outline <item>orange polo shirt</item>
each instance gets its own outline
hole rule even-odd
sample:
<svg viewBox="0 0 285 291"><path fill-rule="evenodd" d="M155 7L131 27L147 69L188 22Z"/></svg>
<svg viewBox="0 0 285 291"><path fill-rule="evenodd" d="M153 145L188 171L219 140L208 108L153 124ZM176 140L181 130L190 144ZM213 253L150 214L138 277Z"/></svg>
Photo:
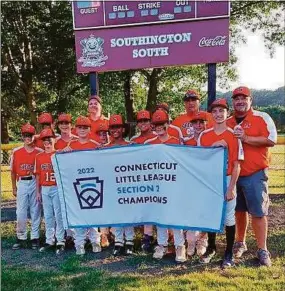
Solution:
<svg viewBox="0 0 285 291"><path fill-rule="evenodd" d="M82 143L78 140L75 141L72 141L69 146L70 146L71 149L76 150L80 150L93 149L98 148L98 145L94 142L90 140L86 141L88 142Z"/></svg>
<svg viewBox="0 0 285 291"><path fill-rule="evenodd" d="M275 143L277 142L277 133L275 125L271 117L267 113L254 110L250 109L244 120L240 124L244 130L246 135L251 136L262 136L269 139ZM270 153L268 147L262 146L253 146L243 142L244 157L244 161L241 161L241 171L240 176L247 176L251 175L256 172L269 167L270 159ZM231 116L227 121L228 126L233 129L237 124L235 117Z"/></svg>
<svg viewBox="0 0 285 291"><path fill-rule="evenodd" d="M157 135L152 132L150 133L145 136L140 135L132 137L130 141L136 144L144 144L145 141L156 137Z"/></svg>
<svg viewBox="0 0 285 291"><path fill-rule="evenodd" d="M55 186L56 184L55 175L54 177L54 172L51 160L51 157L55 152L56 151L49 153L44 152L40 153L36 156L35 163L35 174L40 176L39 177L40 185L43 186Z"/></svg>
<svg viewBox="0 0 285 291"><path fill-rule="evenodd" d="M191 130L192 126L191 122L192 120L192 119L196 113L195 111L195 113L187 114L183 114L177 117L172 123L172 125L174 125L180 128L182 132L183 136L183 137L187 137L191 136L192 132ZM207 117L207 128L209 128L213 127L213 121L211 113L205 112ZM199 112L203 112L205 111L201 111Z"/></svg>
<svg viewBox="0 0 285 291"><path fill-rule="evenodd" d="M180 143L179 139L178 139L174 137L170 136L165 142L163 142L158 138L160 137L157 137L151 140L145 142L148 144L180 144Z"/></svg>
<svg viewBox="0 0 285 291"><path fill-rule="evenodd" d="M73 135L72 134L71 139L70 141L66 141L61 138L61 137L56 140L55 147L56 150L61 150L65 148L73 141L77 140L78 138L77 136Z"/></svg>
<svg viewBox="0 0 285 291"><path fill-rule="evenodd" d="M227 143L228 155L227 175L231 175L233 170L234 162L238 161L238 139L234 136L233 131L233 130L229 128L227 129L222 133L218 135L214 130L214 128L212 128L206 130L202 132L199 138L198 143L199 145L207 147L212 146L213 143L219 141L223 140Z"/></svg>
<svg viewBox="0 0 285 291"><path fill-rule="evenodd" d="M35 159L38 154L42 152L42 149L35 147L33 151L32 152L28 152L23 145L22 147L15 148L12 153L11 157L10 164L11 171L15 173L18 177L26 176L30 176L34 174L34 169Z"/></svg>

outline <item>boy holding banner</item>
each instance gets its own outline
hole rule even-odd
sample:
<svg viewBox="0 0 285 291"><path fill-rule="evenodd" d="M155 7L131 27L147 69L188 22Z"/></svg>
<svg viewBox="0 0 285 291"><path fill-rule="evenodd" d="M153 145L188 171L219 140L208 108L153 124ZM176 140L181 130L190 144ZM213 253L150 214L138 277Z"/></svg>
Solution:
<svg viewBox="0 0 285 291"><path fill-rule="evenodd" d="M179 145L180 141L176 138L168 135L169 116L164 110L158 110L153 113L152 118L152 123L154 127L157 137L146 141L145 144L175 144ZM157 227L157 240L158 244L155 249L153 256L153 258L158 259L162 259L167 252L168 242L168 229L161 227ZM173 229L175 249L176 249L176 255L175 259L177 263L182 263L186 261L185 240L183 230L181 229Z"/></svg>
<svg viewBox="0 0 285 291"><path fill-rule="evenodd" d="M72 150L80 150L93 149L98 148L99 144L97 142L90 140L89 135L90 134L91 122L87 117L81 116L77 118L75 125L77 135L79 140L72 141L67 149ZM85 228L75 229L75 239L76 255L85 255L85 240L87 233L90 240L92 244L92 251L95 253L101 252L102 248L101 247L101 237L100 233L97 228L88 228L90 229Z"/></svg>
<svg viewBox="0 0 285 291"><path fill-rule="evenodd" d="M113 253L114 257L123 253L124 243L125 241L125 255L129 255L133 254L133 248L134 242L133 244L134 234L134 227L114 227L113 230L115 238L115 243ZM125 141L123 137L125 130L125 125L122 116L118 114L110 116L109 123L109 131L111 139L111 142L106 145L106 147L125 146L129 144L129 142Z"/></svg>
<svg viewBox="0 0 285 291"><path fill-rule="evenodd" d="M45 230L46 242L44 246L40 248L40 253L54 248L56 239L56 254L59 254L64 251L65 243L64 235L65 233L63 225L61 209L57 186L54 174L53 165L52 167L51 157L55 152L54 143L55 145L55 134L49 127L40 133L40 139L42 140L44 147L44 152L40 153L36 156L35 163L36 185L36 197L39 204L42 200L45 220Z"/></svg>
<svg viewBox="0 0 285 291"><path fill-rule="evenodd" d="M234 135L233 130L227 127L227 120L229 108L225 99L218 99L212 103L210 108L214 122L214 127L206 130L200 134L198 145L205 146L220 146L228 148L227 184L227 189L225 197L226 201L225 227L226 229L226 248L221 268L231 267L234 265L233 256L233 248L235 236L235 217L236 195L236 184L240 171L240 165L239 160L243 160L243 157L239 156L239 145L238 140ZM201 257L201 263L209 263L216 253L216 233L208 232L208 247L206 253Z"/></svg>

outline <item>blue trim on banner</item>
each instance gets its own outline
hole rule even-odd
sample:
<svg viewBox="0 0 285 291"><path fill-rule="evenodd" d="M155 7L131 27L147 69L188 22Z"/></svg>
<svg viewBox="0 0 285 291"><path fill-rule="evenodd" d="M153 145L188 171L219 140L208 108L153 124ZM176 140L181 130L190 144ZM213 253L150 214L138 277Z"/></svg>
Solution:
<svg viewBox="0 0 285 291"><path fill-rule="evenodd" d="M207 228L191 227L183 226L171 225L161 224L153 222L142 222L138 223L130 223L110 224L104 224L80 225L72 226L74 225L68 225L68 228L83 228L102 227L127 227L136 226L149 225L153 225L164 228L175 229L191 230L195 231L210 232L215 232L219 233L224 231L223 230L211 228Z"/></svg>
<svg viewBox="0 0 285 291"><path fill-rule="evenodd" d="M96 188L96 184L88 183L90 184L85 184L81 185L81 188L93 187Z"/></svg>
<svg viewBox="0 0 285 291"><path fill-rule="evenodd" d="M221 233L224 229L224 225L226 212L226 207L227 201L226 201L227 183L227 170L228 156L228 152L227 148L224 148L224 158L223 175L223 189L224 199L222 213L220 228L220 231Z"/></svg>
<svg viewBox="0 0 285 291"><path fill-rule="evenodd" d="M59 176L60 180L61 187L62 189L63 199L65 206L65 213L67 224L68 226L69 224L67 213L67 209L66 205L65 196L63 185L61 176L61 172L59 168L58 161L55 153L55 156L54 154L55 158L57 166Z"/></svg>

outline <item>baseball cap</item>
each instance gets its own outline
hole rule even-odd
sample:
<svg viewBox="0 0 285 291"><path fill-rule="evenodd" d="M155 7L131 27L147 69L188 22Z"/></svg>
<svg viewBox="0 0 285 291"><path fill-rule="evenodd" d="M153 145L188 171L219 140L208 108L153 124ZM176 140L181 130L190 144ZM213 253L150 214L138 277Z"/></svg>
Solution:
<svg viewBox="0 0 285 291"><path fill-rule="evenodd" d="M199 93L195 90L191 89L192 90L188 90L185 94L183 100L186 101L191 98L200 100L200 98L201 98Z"/></svg>
<svg viewBox="0 0 285 291"><path fill-rule="evenodd" d="M69 114L63 113L59 115L58 118L58 122L66 122L71 123L71 115Z"/></svg>
<svg viewBox="0 0 285 291"><path fill-rule="evenodd" d="M204 111L200 111L196 113L191 120L191 122L199 120L207 121L207 113Z"/></svg>
<svg viewBox="0 0 285 291"><path fill-rule="evenodd" d="M227 103L227 100L223 98L219 98L221 99L216 99L210 106L210 112L213 108L218 107L222 107L227 109L228 111L229 107Z"/></svg>
<svg viewBox="0 0 285 291"><path fill-rule="evenodd" d="M150 120L151 119L150 114L150 112L146 110L142 110L138 112L137 115L137 121L146 119Z"/></svg>
<svg viewBox="0 0 285 291"><path fill-rule="evenodd" d="M55 138L55 135L52 129L48 128L47 128L43 130L42 130L40 134L40 139L49 138Z"/></svg>
<svg viewBox="0 0 285 291"><path fill-rule="evenodd" d="M89 120L90 119L84 116L80 116L76 119L75 126L86 126L91 127L91 121Z"/></svg>
<svg viewBox="0 0 285 291"><path fill-rule="evenodd" d="M22 134L27 133L34 135L35 133L35 127L28 123L26 124L24 124L21 128L21 132Z"/></svg>
<svg viewBox="0 0 285 291"><path fill-rule="evenodd" d="M155 124L162 124L168 122L169 122L169 117L167 113L165 111L161 110L157 110L153 113L152 118L152 123Z"/></svg>
<svg viewBox="0 0 285 291"><path fill-rule="evenodd" d="M94 99L97 100L101 105L102 101L101 97L97 96L99 95L91 95L89 98L88 102L89 104L90 100Z"/></svg>
<svg viewBox="0 0 285 291"><path fill-rule="evenodd" d="M52 121L52 117L50 113L42 113L38 118L38 122L41 124L52 124L53 120Z"/></svg>
<svg viewBox="0 0 285 291"><path fill-rule="evenodd" d="M168 114L169 112L169 105L167 103L163 102L156 105L156 110L162 109L163 110L167 112Z"/></svg>
<svg viewBox="0 0 285 291"><path fill-rule="evenodd" d="M232 96L232 98L234 98L239 95L243 95L247 97L247 96L251 96L251 93L249 88L244 86L241 86L237 88L233 91Z"/></svg>
<svg viewBox="0 0 285 291"><path fill-rule="evenodd" d="M115 115L111 115L109 121L109 127L119 125L123 126L124 124L122 116L118 114L113 114Z"/></svg>
<svg viewBox="0 0 285 291"><path fill-rule="evenodd" d="M109 127L109 123L108 120L100 120L96 123L94 131L96 132L94 133L98 133L100 131L108 131Z"/></svg>

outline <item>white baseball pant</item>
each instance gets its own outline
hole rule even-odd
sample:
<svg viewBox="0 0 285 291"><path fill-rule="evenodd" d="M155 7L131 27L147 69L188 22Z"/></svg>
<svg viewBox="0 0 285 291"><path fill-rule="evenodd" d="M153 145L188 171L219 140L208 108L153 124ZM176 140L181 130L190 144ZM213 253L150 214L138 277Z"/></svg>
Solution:
<svg viewBox="0 0 285 291"><path fill-rule="evenodd" d="M45 227L46 243L52 245L55 243L55 238L57 239L57 243L61 243L65 241L64 236L64 230L62 216L60 203L57 186L42 186L41 188L43 207L45 222Z"/></svg>
<svg viewBox="0 0 285 291"><path fill-rule="evenodd" d="M38 239L39 237L41 218L41 205L37 202L36 197L36 181L34 177L32 180L19 180L17 184L17 208L16 212L17 216L17 238L21 240L27 240L27 220L28 208L30 209L31 223L31 239Z"/></svg>
<svg viewBox="0 0 285 291"><path fill-rule="evenodd" d="M114 234L115 238L115 244L119 244L123 246L124 244L124 237L125 235L125 240L129 242L129 244L133 241L135 233L134 232L134 227L114 227L112 230Z"/></svg>
<svg viewBox="0 0 285 291"><path fill-rule="evenodd" d="M231 226L235 225L235 214L236 200L236 196L235 194L235 198L232 200L226 202L226 207L225 220L224 225L227 226ZM227 176L227 186L229 185L231 178L231 176ZM234 190L236 194L236 186Z"/></svg>
<svg viewBox="0 0 285 291"><path fill-rule="evenodd" d="M92 244L94 243L99 244L101 243L101 234L98 230L98 228L76 228L75 230L74 228L75 240L75 247L77 248L85 244L85 239L88 238L89 238Z"/></svg>
<svg viewBox="0 0 285 291"><path fill-rule="evenodd" d="M168 246L168 230L167 228L157 227L157 241L158 245ZM172 229L174 237L174 241L175 247L182 246L186 243L185 242L184 233L182 229Z"/></svg>

